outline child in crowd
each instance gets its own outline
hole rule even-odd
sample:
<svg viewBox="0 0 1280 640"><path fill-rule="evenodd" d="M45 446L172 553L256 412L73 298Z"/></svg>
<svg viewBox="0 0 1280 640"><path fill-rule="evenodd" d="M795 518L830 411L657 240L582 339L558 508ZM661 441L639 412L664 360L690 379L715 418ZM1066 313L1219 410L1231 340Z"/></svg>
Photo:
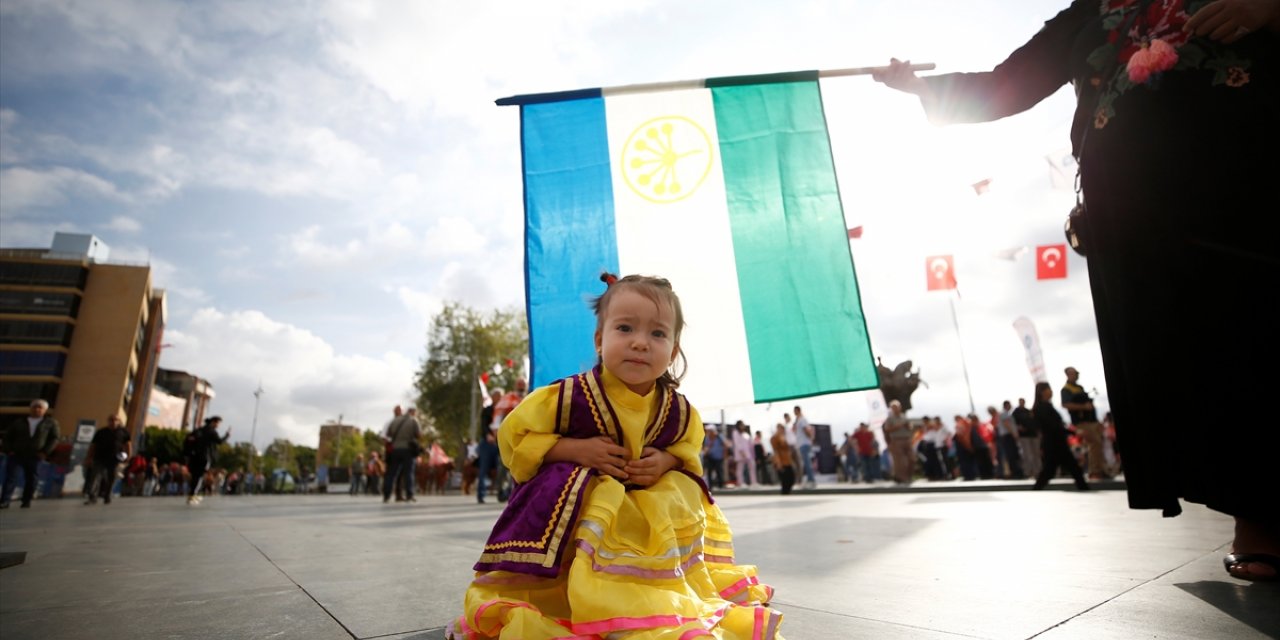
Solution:
<svg viewBox="0 0 1280 640"><path fill-rule="evenodd" d="M701 447L705 432L698 412L675 390L684 371L680 337L684 322L679 300L666 279L605 274L606 291L594 301L598 363L593 369L536 389L503 420L498 434L501 454L517 484L475 567L477 574L465 596L465 613L448 631L453 638L675 637L776 638L782 616L767 607L773 589L759 583L753 566L734 564L732 533L701 478ZM679 356L682 366L678 374L671 369Z"/></svg>

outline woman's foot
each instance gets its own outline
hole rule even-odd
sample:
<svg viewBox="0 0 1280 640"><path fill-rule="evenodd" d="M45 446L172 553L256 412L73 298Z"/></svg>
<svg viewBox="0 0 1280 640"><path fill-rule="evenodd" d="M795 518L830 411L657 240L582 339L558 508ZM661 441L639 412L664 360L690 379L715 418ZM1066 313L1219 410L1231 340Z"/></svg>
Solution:
<svg viewBox="0 0 1280 640"><path fill-rule="evenodd" d="M1240 518L1235 518L1235 535L1232 545L1232 552L1224 561L1228 572L1234 577L1241 579L1255 581L1277 580L1280 558L1280 526L1270 525Z"/></svg>

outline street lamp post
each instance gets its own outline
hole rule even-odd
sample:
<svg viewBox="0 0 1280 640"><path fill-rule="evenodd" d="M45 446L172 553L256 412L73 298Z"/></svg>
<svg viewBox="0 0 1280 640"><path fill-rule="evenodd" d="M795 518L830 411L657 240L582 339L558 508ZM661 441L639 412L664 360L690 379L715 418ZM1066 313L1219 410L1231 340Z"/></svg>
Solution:
<svg viewBox="0 0 1280 640"><path fill-rule="evenodd" d="M251 472L255 471L256 449L256 430L260 398L264 391L260 381L258 387L253 393L255 400L255 405L252 422L250 446L250 456L249 467Z"/></svg>

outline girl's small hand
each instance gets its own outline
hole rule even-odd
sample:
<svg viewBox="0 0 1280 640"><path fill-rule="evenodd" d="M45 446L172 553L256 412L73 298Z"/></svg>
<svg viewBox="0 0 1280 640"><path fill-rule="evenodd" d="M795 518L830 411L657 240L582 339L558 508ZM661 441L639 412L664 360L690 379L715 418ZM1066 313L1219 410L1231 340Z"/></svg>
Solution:
<svg viewBox="0 0 1280 640"><path fill-rule="evenodd" d="M625 470L628 475L631 484L647 487L656 483L664 473L677 467L680 461L673 455L663 450L652 447L644 447L640 458L627 463Z"/></svg>
<svg viewBox="0 0 1280 640"><path fill-rule="evenodd" d="M628 474L625 470L628 460L629 451L625 448L618 445L610 438L606 436L598 436L590 439L562 439L561 442L571 442L576 443L576 462L604 473L623 481L629 481Z"/></svg>

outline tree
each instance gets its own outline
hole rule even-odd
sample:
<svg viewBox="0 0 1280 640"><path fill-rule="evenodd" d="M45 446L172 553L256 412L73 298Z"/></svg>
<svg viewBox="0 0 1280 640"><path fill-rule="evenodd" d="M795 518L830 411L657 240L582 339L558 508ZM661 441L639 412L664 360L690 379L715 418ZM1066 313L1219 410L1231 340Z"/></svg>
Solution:
<svg viewBox="0 0 1280 640"><path fill-rule="evenodd" d="M183 440L188 432L154 426L147 426L144 431L142 450L147 457L155 457L160 464L167 464L173 462L185 463L183 452Z"/></svg>
<svg viewBox="0 0 1280 640"><path fill-rule="evenodd" d="M277 469L283 469L291 474L296 475L297 471L294 455L294 446L289 440L277 438L265 449L261 457L261 471L269 476Z"/></svg>
<svg viewBox="0 0 1280 640"><path fill-rule="evenodd" d="M367 460L369 451L382 450L383 446L377 434L371 430L365 430L360 438L343 437L337 445L338 457L338 466L346 468L350 466L358 454L365 454Z"/></svg>
<svg viewBox="0 0 1280 640"><path fill-rule="evenodd" d="M417 406L439 434L441 444L450 455L456 456L463 451L463 440L474 432L473 421L478 414L481 401L477 387L480 374L490 370L495 364L506 365L500 383L511 385L514 381L513 364L527 353L527 324L523 313L512 310L492 310L487 315L455 302L449 302L433 320L428 335L427 353L418 372L415 386L418 393Z"/></svg>
<svg viewBox="0 0 1280 640"><path fill-rule="evenodd" d="M230 472L248 470L251 453L251 448L248 442L240 442L236 443L223 443L218 446L218 455L217 466Z"/></svg>

